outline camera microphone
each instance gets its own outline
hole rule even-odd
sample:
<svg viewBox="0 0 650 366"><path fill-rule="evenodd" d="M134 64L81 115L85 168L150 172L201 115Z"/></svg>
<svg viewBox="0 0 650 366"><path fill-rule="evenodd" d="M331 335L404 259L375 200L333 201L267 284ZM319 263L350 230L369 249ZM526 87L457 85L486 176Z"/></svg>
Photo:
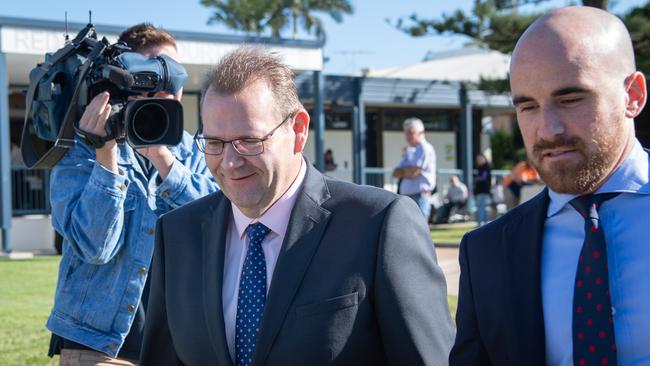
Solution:
<svg viewBox="0 0 650 366"><path fill-rule="evenodd" d="M103 65L102 70L102 76L107 80L111 82L121 90L127 90L131 88L134 83L134 79L130 72L126 70L116 66L110 65Z"/></svg>

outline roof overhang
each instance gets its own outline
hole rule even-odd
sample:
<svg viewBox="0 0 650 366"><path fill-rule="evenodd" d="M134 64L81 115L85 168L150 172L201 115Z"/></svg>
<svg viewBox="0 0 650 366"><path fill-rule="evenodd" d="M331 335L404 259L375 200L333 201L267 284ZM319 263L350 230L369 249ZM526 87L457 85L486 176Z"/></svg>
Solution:
<svg viewBox="0 0 650 366"><path fill-rule="evenodd" d="M297 71L317 71L323 69L323 40L288 40L276 38L243 36L177 31L169 31L175 37L179 51L179 61L188 69L189 77L185 85L185 90L196 90L200 88L202 76L227 53L242 45L259 45L279 54L290 67ZM27 85L29 71L38 63L43 61L45 53L55 51L64 45L64 34L65 24L61 22L16 18L0 18L0 52L7 55L9 83L13 85ZM104 25L97 25L96 30L99 37L105 37L112 42L116 41L119 33L127 27ZM68 27L71 38L86 24L69 22Z"/></svg>

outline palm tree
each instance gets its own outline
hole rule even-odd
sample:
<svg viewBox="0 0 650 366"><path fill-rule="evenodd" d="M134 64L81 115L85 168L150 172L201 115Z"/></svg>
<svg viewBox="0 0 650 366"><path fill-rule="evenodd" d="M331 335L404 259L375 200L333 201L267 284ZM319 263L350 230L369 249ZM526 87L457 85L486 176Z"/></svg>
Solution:
<svg viewBox="0 0 650 366"><path fill-rule="evenodd" d="M273 37L279 37L282 30L291 26L293 38L297 38L299 27L311 34L313 30L316 36L321 37L325 34L321 19L313 13L325 13L337 22L341 22L345 14L353 14L353 7L348 0L228 0L201 0L201 5L214 8L214 12L207 23L222 23L231 28L249 33L253 32L258 35L269 29Z"/></svg>

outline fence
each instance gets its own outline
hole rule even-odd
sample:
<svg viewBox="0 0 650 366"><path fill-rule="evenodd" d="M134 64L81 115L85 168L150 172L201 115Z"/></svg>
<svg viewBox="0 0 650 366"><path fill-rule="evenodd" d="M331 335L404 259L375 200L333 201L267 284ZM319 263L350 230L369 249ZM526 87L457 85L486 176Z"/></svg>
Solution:
<svg viewBox="0 0 650 366"><path fill-rule="evenodd" d="M12 167L11 174L12 196L12 205L13 215L17 216L33 214L49 214L51 210L49 200L49 189L50 169L31 169Z"/></svg>
<svg viewBox="0 0 650 366"><path fill-rule="evenodd" d="M45 214L50 214L49 189L50 169L31 169L12 167L11 175L12 191L12 207L14 215ZM397 192L397 179L392 176L393 168L371 167L364 167L364 172L367 184L383 188L393 192ZM449 178L453 175L462 175L462 169L438 169L437 173L438 189L439 195L443 195L448 186ZM351 180L351 169L338 169L327 174L346 180ZM493 170L492 173L495 184L500 184L503 177L510 173L506 170Z"/></svg>

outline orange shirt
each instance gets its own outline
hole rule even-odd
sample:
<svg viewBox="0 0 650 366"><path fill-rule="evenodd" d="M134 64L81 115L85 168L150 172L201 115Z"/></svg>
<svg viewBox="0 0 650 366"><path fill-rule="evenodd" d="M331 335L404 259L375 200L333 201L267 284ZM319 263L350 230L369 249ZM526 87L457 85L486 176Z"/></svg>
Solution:
<svg viewBox="0 0 650 366"><path fill-rule="evenodd" d="M521 185L529 181L534 181L540 179L538 172L531 166L527 164L527 162L523 161L514 166L511 173L503 179L502 186L508 186L513 181Z"/></svg>

